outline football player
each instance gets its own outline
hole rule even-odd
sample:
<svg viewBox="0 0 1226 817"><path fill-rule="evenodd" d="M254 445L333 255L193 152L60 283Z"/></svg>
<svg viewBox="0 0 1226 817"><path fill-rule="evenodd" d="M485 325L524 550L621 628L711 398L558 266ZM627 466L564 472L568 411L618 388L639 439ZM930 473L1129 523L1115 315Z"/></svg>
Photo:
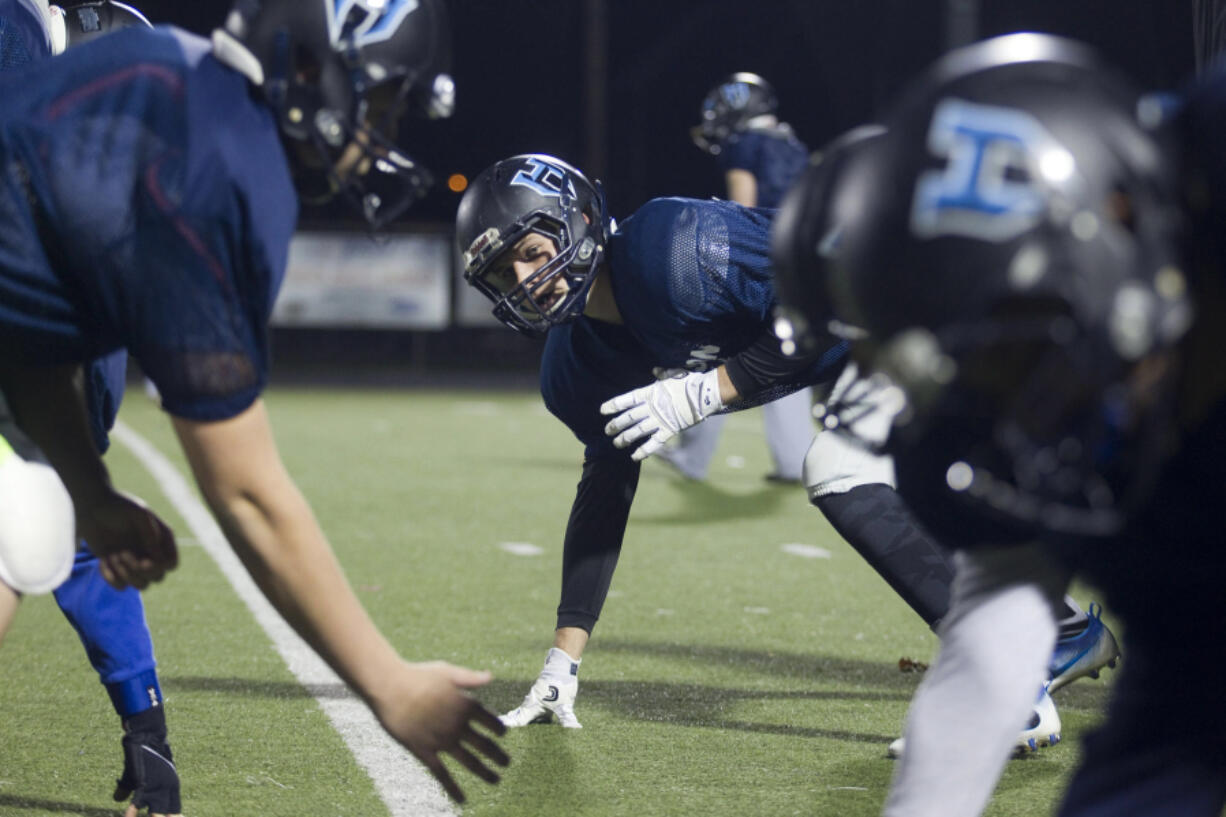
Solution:
<svg viewBox="0 0 1226 817"><path fill-rule="evenodd" d="M748 207L777 208L789 187L807 164L808 148L798 139L790 126L776 117L777 97L771 85L764 78L749 72L736 72L710 90L701 104L701 122L690 131L696 146L712 155L724 174L728 199ZM765 477L773 482L798 482L801 477L803 453L814 431L811 389L806 387L762 406L765 436L775 469ZM677 434L677 445L662 449L657 455L691 479L704 479L726 418L721 413Z"/></svg>
<svg viewBox="0 0 1226 817"><path fill-rule="evenodd" d="M116 801L130 800L127 817L144 808L152 815L177 814L181 811L180 781L168 739L163 697L158 679L152 641L145 618L141 594L133 588L118 590L104 582L97 557L82 543L78 545L69 576L53 590L56 601L77 632L91 662L108 693L122 726L123 769L112 795ZM51 56L114 30L134 25L151 25L138 10L113 0L102 0L62 8L16 0L0 0L0 25L10 36L0 39L0 71ZM108 434L123 395L127 356L122 349L89 364L85 370L85 395L93 439L100 452L105 452L109 444Z"/></svg>
<svg viewBox="0 0 1226 817"><path fill-rule="evenodd" d="M541 367L541 391L547 407L585 446L582 473L564 539L562 587L554 641L541 674L520 707L504 716L504 723L517 727L555 714L563 726L579 728L574 708L580 659L605 599L618 557L643 458L657 451L671 436L728 406L745 407L834 376L845 359L845 345L836 339L804 358L786 358L769 329L774 297L768 252L770 212L725 201L663 198L650 201L614 229L601 188L564 161L545 155L521 155L498 162L479 175L462 198L457 215L457 242L464 259L464 279L494 302L494 315L525 334L546 336Z"/></svg>
<svg viewBox="0 0 1226 817"><path fill-rule="evenodd" d="M866 368L864 391L891 391L904 398L885 426L884 450L894 455L899 493L940 540L957 547L957 574L938 659L917 693L907 721L908 747L884 810L889 815L971 815L980 813L993 790L1054 639L1059 596L1075 573L1099 586L1125 623L1129 659L1116 684L1105 728L1092 737L1060 811L1062 815L1219 814L1226 799L1223 705L1208 678L1216 675L1223 617L1218 587L1226 571L1206 509L1221 501L1222 387L1218 362L1221 297L1200 298L1201 319L1191 330L1171 143L1154 129L1161 114L1080 45L1026 33L992 40L948 55L912 87L887 118L888 134L841 173L840 188L850 192L827 285L838 315L864 333L853 354ZM848 400L833 409L851 435L864 406ZM1201 130L1204 158L1219 167L1215 123ZM814 319L815 299L791 300L801 289L782 287L791 308ZM1160 471L1174 428L1183 439L1177 460ZM1213 275L1193 284L1196 292L1219 290L1221 255ZM1180 376L1178 351L1208 354ZM1220 235L1220 214L1206 210L1207 235ZM861 444L878 451L883 440L861 438ZM1199 183L1195 202L1212 202Z"/></svg>
<svg viewBox="0 0 1226 817"><path fill-rule="evenodd" d="M70 495L79 533L99 558L101 574L116 587L159 581L177 560L173 534L154 514L114 488L91 437L80 366L122 348L135 357L157 387L198 483L228 539L274 606L369 705L389 733L417 756L458 801L464 797L439 756L446 752L488 783L499 779L488 763L506 764L506 754L479 727L502 733L499 721L464 692L490 676L442 663L406 664L375 628L352 593L309 507L280 463L260 394L267 380L267 321L284 269L299 199L345 198L375 229L395 218L421 193L428 177L392 137L406 114L445 115L452 103L447 20L440 0L385 4L275 1L237 4L210 41L170 28L130 28L3 76L0 97L0 332L6 351L0 383L14 429L41 451ZM72 562L72 537L25 535L0 538L0 570L30 580L14 589L51 584ZM0 517L16 512L14 494L4 494ZM6 609L12 605L12 590L0 588ZM54 485L39 508L54 506Z"/></svg>

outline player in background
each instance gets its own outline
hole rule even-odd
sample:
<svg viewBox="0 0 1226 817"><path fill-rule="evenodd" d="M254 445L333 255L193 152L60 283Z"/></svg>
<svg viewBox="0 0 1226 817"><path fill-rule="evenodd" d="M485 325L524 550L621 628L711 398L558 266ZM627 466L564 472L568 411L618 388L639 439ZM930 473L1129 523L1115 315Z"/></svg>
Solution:
<svg viewBox="0 0 1226 817"><path fill-rule="evenodd" d="M167 734L164 702L157 673L152 640L145 618L141 593L134 588L114 589L102 577L98 559L82 541L78 545L69 576L53 591L57 604L79 635L87 655L106 690L122 726L123 769L112 795L117 802L132 799L126 813L132 817L142 808L155 816L181 813L180 782ZM0 70L12 69L54 55L115 30L134 25L150 27L148 20L131 6L109 0L60 7L23 0L0 0L0 27L8 36L0 37ZM109 446L108 433L123 397L127 357L122 349L87 365L84 373L86 406L95 445L102 454Z"/></svg>
<svg viewBox="0 0 1226 817"><path fill-rule="evenodd" d="M541 674L520 707L503 717L508 725L519 726L555 715L562 726L579 727L573 710L582 655L603 606L617 562L642 459L660 450L672 435L727 407L754 405L790 389L831 379L841 366L843 345L822 330L800 356L787 356L769 329L774 296L769 254L769 213L725 202L684 199L654 199L616 228L605 213L603 192L575 169L553 157L528 155L505 160L484 171L462 199L457 218L457 241L465 260L465 280L495 302L494 315L523 334L546 333L540 385L546 405L585 445L583 472L564 537L561 593L554 639ZM895 541L895 529L884 525L868 531L857 544L873 566L931 625L946 611L950 576L943 550L920 533ZM1092 671L1082 662L1069 662L1067 680ZM668 252L676 244L696 248L693 260ZM662 378L647 387L636 385L654 376ZM658 259L671 259L662 272Z"/></svg>
<svg viewBox="0 0 1226 817"><path fill-rule="evenodd" d="M1074 573L1098 586L1125 623L1128 660L1118 676L1105 728L1087 741L1085 759L1059 812L1064 815L1219 814L1225 798L1222 704L1214 684L1223 618L1218 587L1226 571L1205 510L1221 501L1222 429L1216 422L1156 478L1175 428L1183 436L1223 404L1215 352L1180 375L1175 344L1209 349L1195 338L1220 326L1221 297L1197 303L1212 314L1185 336L1190 316L1171 146L1155 129L1161 108L1138 104L1138 94L1078 45L1044 35L1012 35L951 53L909 89L887 118L888 134L841 171L837 187L855 198L841 213L839 249L826 270L836 315L863 333L852 352L864 367L864 391L902 396L886 427L900 494L934 534L957 549L957 576L938 658L917 693L908 718L906 751L884 810L887 815L974 815L987 804L1055 637L1058 599ZM874 451L884 442L858 435L855 423L866 405L850 398L831 408L846 432ZM791 310L819 321L828 301L785 285L782 297ZM1220 267L1202 281L1219 290Z"/></svg>
<svg viewBox="0 0 1226 817"><path fill-rule="evenodd" d="M777 208L788 188L807 164L808 150L787 123L777 120L777 97L771 85L759 75L738 71L709 91L701 106L701 122L690 131L696 146L713 156L724 175L728 200L749 207ZM799 482L804 451L814 431L811 389L806 387L762 406L765 436L775 469L765 477L775 482ZM677 434L677 443L656 454L691 479L704 479L716 449L726 418L722 413Z"/></svg>
<svg viewBox="0 0 1226 817"><path fill-rule="evenodd" d="M275 607L369 706L389 733L417 756L458 801L464 797L439 757L443 752L489 783L499 779L486 762L506 764L506 755L478 726L501 734L502 724L464 691L487 682L489 675L441 663L407 664L380 634L352 593L313 514L280 462L260 394L268 378L267 322L284 270L299 201L340 196L354 204L372 229L393 220L421 193L427 176L392 139L406 114L447 115L453 98L445 7L437 0L370 6L360 3L272 1L236 4L211 42L173 28L129 28L0 77L0 156L6 172L0 185L0 332L7 355L0 367L0 389L12 414L5 432L25 491L0 496L0 519L22 511L47 523L0 535L0 570L18 591L50 588L72 563L73 537L49 523L63 514L66 489L78 533L99 558L102 575L117 588L159 580L177 561L173 534L155 515L114 488L93 442L83 391L82 364L126 348L156 385L202 492L234 549ZM63 482L32 488L38 452ZM11 611L16 596L0 586L0 610Z"/></svg>
<svg viewBox="0 0 1226 817"><path fill-rule="evenodd" d="M725 201L661 198L649 201L616 228L606 211L603 191L575 168L552 156L524 155L502 160L481 173L465 192L457 214L457 242L464 259L464 279L494 302L494 316L521 333L545 336L540 383L545 404L584 445L582 472L564 538L561 593L554 639L541 674L519 708L503 716L505 724L519 726L555 715L564 727L580 727L574 708L581 657L606 597L619 554L643 458L656 451L675 433L727 407L745 407L832 377L842 365L846 347L836 339L804 360L785 358L769 328L774 298L768 251L770 212Z"/></svg>

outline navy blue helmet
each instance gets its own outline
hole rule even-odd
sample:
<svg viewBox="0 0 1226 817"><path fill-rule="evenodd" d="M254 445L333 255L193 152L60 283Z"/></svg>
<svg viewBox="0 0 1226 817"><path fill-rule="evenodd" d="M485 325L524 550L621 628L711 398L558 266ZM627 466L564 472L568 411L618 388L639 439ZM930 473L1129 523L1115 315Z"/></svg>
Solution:
<svg viewBox="0 0 1226 817"><path fill-rule="evenodd" d="M355 204L372 227L384 226L428 190L433 178L400 145L405 116L447 117L454 107L454 85L449 74L451 58L450 28L443 0L238 0L213 39L217 56L250 77L262 89L276 115L289 151L299 193L305 203L320 203L340 194Z"/></svg>
<svg viewBox="0 0 1226 817"><path fill-rule="evenodd" d="M1170 350L1191 320L1180 253L1181 214L1177 204L1173 152L1136 92L1086 48L1064 39L1019 33L980 43L947 55L908 90L885 120L887 130L868 161L853 162L842 184L856 188L843 212L838 253L829 271L830 293L837 318L868 332L856 354L903 388L909 400L892 436L901 486L907 473L926 490L989 522L983 535L1007 520L1026 536L1040 529L1100 534L1112 531L1149 470L1141 466L1159 449L1161 384L1168 378Z"/></svg>
<svg viewBox="0 0 1226 817"><path fill-rule="evenodd" d="M698 147L712 154L718 154L722 151L724 142L733 134L744 129L749 121L759 116L773 114L777 107L777 98L771 85L759 75L748 72L736 72L708 92L700 107L701 122L691 129L691 138Z"/></svg>
<svg viewBox="0 0 1226 817"><path fill-rule="evenodd" d="M604 254L611 224L601 186L567 163L555 157L541 154L526 154L505 159L486 169L470 184L458 207L456 227L457 244L464 262L463 278L494 303L493 314L502 322L528 336L539 336L553 326L571 321L582 313L589 291ZM528 233L540 233L555 243L558 254L528 279L519 283L508 265L508 254ZM541 294L556 290L564 283L565 296L549 304Z"/></svg>

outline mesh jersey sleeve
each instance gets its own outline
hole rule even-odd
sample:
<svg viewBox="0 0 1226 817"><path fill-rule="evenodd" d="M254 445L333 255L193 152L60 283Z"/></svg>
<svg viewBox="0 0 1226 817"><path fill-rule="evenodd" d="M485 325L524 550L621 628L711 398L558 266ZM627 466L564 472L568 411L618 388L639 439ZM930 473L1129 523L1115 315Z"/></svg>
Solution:
<svg viewBox="0 0 1226 817"><path fill-rule="evenodd" d="M32 0L0 0L0 73L50 56L50 42L39 12L35 9Z"/></svg>
<svg viewBox="0 0 1226 817"><path fill-rule="evenodd" d="M86 343L97 352L124 346L158 388L165 409L176 416L205 421L232 417L252 404L265 385L268 365L267 320L284 268L284 255L296 216L292 190L274 126L252 100L243 78L215 63L184 65L173 60L122 62L115 53L129 47L136 53L173 48L174 41L157 32L120 32L107 57L120 63L103 80L81 92L69 93L48 107L57 119L44 132L47 156L73 159L45 164L52 218L63 254L54 265L68 271L70 296L78 302ZM214 117L192 116L192 101L206 98ZM259 199L259 189L275 191Z"/></svg>
<svg viewBox="0 0 1226 817"><path fill-rule="evenodd" d="M756 340L769 321L774 299L772 270L769 258L769 230L771 211L745 207L726 201L663 198L650 201L623 222L610 242L613 290L627 328L647 349L654 366L701 371L712 367Z"/></svg>

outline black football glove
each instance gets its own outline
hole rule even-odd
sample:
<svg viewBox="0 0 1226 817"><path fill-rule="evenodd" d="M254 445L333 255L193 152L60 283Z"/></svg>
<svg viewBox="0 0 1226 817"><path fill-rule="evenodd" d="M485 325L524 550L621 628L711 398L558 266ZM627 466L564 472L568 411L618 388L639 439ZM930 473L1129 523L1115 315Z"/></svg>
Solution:
<svg viewBox="0 0 1226 817"><path fill-rule="evenodd" d="M180 783L167 737L167 729L163 707L156 706L123 721L125 733L122 742L124 757L124 768L113 795L114 801L121 802L132 796L132 805L139 809L148 809L149 813L174 815L181 813Z"/></svg>

